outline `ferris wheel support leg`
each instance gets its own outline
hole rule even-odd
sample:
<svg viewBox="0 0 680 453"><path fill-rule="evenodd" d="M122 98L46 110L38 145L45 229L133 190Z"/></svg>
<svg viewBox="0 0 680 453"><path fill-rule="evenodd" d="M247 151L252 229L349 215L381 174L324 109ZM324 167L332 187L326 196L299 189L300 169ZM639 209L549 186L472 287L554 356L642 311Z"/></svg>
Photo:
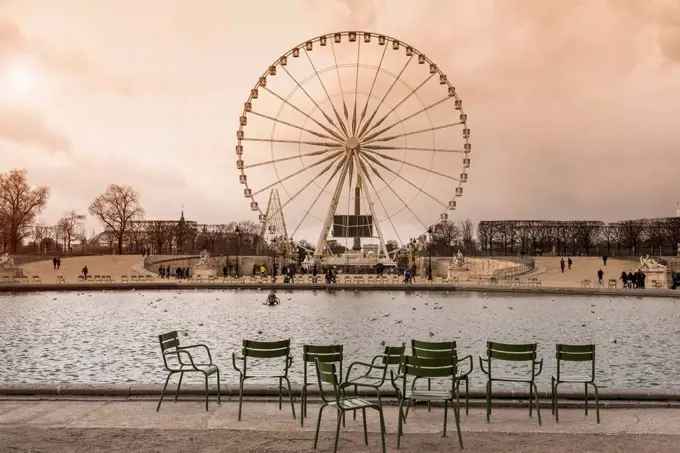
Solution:
<svg viewBox="0 0 680 453"><path fill-rule="evenodd" d="M367 188L364 192L364 196L368 202L369 209L374 220L374 224L379 237L380 247L378 254L379 259L381 251L387 259L389 255L387 251L386 244L379 221L375 223L375 219L378 219L375 210L372 198L371 197L370 192ZM363 172L361 165L357 165L358 171L362 173L364 178L368 179L368 175Z"/></svg>
<svg viewBox="0 0 680 453"><path fill-rule="evenodd" d="M315 256L322 256L327 246L326 240L329 230L333 221L333 217L336 211L343 186L348 173L350 158L347 158L342 170L332 198L331 204L327 213L326 218L318 239Z"/></svg>

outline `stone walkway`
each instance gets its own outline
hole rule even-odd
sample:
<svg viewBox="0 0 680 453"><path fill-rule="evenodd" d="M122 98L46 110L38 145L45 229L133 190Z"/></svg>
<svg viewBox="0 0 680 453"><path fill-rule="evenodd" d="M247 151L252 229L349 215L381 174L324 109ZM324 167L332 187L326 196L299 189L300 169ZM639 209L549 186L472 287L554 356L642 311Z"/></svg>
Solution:
<svg viewBox="0 0 680 453"><path fill-rule="evenodd" d="M167 398L159 413L155 412L155 402L102 400L98 401L0 401L0 452L19 451L80 452L104 451L224 452L312 452L313 431L319 406L310 405L305 425L302 429L298 420L293 420L289 407L284 404L282 412L274 402L245 402L242 422L237 421L237 403L225 402L219 406L212 402L207 413L199 400L175 403ZM602 424L596 424L594 411L586 418L581 410L564 409L560 411L560 424L555 424L549 410L542 410L543 426L538 425L535 417L530 418L526 409L494 409L491 424L486 424L483 409L471 409L469 415L462 414L463 441L467 452L539 453L594 452L677 453L680 440L680 409L608 409L602 411ZM442 439L443 409L434 407L430 414L425 407L418 407L409 417L400 452L438 452L458 450L453 413L449 412L448 435ZM368 412L369 447L363 445L360 418L355 422L349 417L341 435L339 451L356 452L380 452L377 414ZM328 409L324 414L318 452L332 451L332 434L335 427L335 415ZM396 430L397 408L385 407L388 451L396 451Z"/></svg>
<svg viewBox="0 0 680 453"><path fill-rule="evenodd" d="M24 269L24 274L30 277L34 275L40 276L44 283L55 283L57 275L62 275L70 282L76 282L84 266L88 265L89 275L110 275L119 282L121 275L132 275L136 274L132 267L143 263L143 258L139 255L106 255L102 256L90 256L66 257L61 259L61 266L59 270L54 270L52 261L48 260L29 263L21 267Z"/></svg>

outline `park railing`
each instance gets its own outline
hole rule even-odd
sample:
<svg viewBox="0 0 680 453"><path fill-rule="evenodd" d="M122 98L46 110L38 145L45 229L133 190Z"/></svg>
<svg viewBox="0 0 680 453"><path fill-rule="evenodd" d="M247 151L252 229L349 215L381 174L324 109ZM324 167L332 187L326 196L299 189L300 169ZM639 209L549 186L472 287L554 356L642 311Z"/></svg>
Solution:
<svg viewBox="0 0 680 453"><path fill-rule="evenodd" d="M510 261L515 263L517 265L495 270L493 273L493 277L500 279L521 275L531 272L535 269L535 260L532 258L508 257L503 257L499 260ZM498 257L493 259L499 259Z"/></svg>

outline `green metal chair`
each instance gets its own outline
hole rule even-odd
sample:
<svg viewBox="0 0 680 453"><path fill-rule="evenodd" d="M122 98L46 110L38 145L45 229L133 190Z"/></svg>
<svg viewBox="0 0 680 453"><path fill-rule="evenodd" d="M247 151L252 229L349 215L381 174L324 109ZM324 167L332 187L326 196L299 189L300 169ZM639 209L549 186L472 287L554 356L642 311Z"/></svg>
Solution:
<svg viewBox="0 0 680 453"><path fill-rule="evenodd" d="M259 341L243 340L242 355L238 356L236 353L232 353L232 361L233 367L239 374L239 407L238 420L241 420L242 409L243 389L245 380L250 379L278 379L279 383L279 411L282 407L282 399L283 381L286 381L292 410L293 418L296 418L293 398L290 381L288 377L288 372L294 358L290 354L290 339L278 341ZM256 364L261 360L279 359L281 363L281 367L274 370L270 369L258 369L253 370L249 369L249 358L253 358ZM242 368L237 367L237 363L241 364Z"/></svg>
<svg viewBox="0 0 680 453"><path fill-rule="evenodd" d="M481 370L488 375L486 387L486 402L487 422L490 422L492 389L492 384L494 381L503 382L516 382L529 384L529 415L532 416L532 399L535 403L538 421L541 426L541 419L537 388L535 382L536 377L541 374L543 363L543 359L537 360L537 343L525 344L509 344L492 342L488 341L487 344L486 356L479 356ZM521 363L529 363L531 372L526 375L515 374L509 375L499 375L497 376L492 373L492 362L499 361ZM486 362L486 370L484 366L485 361Z"/></svg>
<svg viewBox="0 0 680 453"><path fill-rule="evenodd" d="M380 423L382 447L382 452L385 453L385 426L382 406L357 397L346 397L344 390L349 385L346 383L340 383L335 364L320 362L317 358L316 363L317 376L321 395L323 403L319 410L315 433L314 444L314 449L317 448L319 433L323 410L328 406L336 408L337 420L333 453L336 453L338 444L341 420L344 420L344 416L345 412L350 411L362 410L364 433L364 442L368 446L368 437L366 419L366 409L370 408L378 411L380 418ZM333 399L327 398L324 392L323 383L330 384L333 388Z"/></svg>
<svg viewBox="0 0 680 453"><path fill-rule="evenodd" d="M424 353L419 357L404 356L401 368L402 375L396 376L390 371L392 384L396 391L399 402L399 411L397 448L400 448L400 441L403 434L403 424L406 420L407 415L404 411L404 404L409 405L411 401L444 402L444 417L443 436L446 436L448 408L450 402L454 410L454 414L459 443L463 449L463 443L460 428L460 409L457 396L457 359L450 355L439 358L424 358L428 353ZM419 378L434 379L451 379L451 390L416 390L411 385L410 389L407 382L410 375L414 380Z"/></svg>
<svg viewBox="0 0 680 453"><path fill-rule="evenodd" d="M311 363L314 367L317 359L323 363L335 363L339 365L339 372L342 377L343 345L303 345L303 382L301 398L301 426L304 426L304 419L307 415L307 387L315 384L308 381L308 365Z"/></svg>
<svg viewBox="0 0 680 453"><path fill-rule="evenodd" d="M208 409L208 377L215 373L217 380L217 402L221 405L220 396L220 376L218 367L213 363L209 348L203 344L198 344L186 346L180 346L178 335L176 331L172 331L158 336L165 368L169 373L166 379L156 410L158 413L170 378L174 374L180 374L175 396L174 401L177 401L184 373L198 372L203 374L205 379L205 404L206 412ZM208 363L196 363L189 349L202 348L207 352ZM171 359L176 359L176 363L168 363L174 361Z"/></svg>
<svg viewBox="0 0 680 453"><path fill-rule="evenodd" d="M405 345L403 342L401 346L386 346L383 354L376 355L369 363L357 361L350 364L345 380L345 385L354 387L354 395L358 397L358 387L373 388L376 392L378 400L378 404L382 406L380 391L380 387L384 386L387 376L387 372L390 366L396 366L400 367L402 362L405 351ZM349 378L354 367L362 367L366 368L365 373L352 379ZM356 410L354 413L354 419L356 419ZM375 369L378 373L373 373ZM397 372L399 375L399 368Z"/></svg>
<svg viewBox="0 0 680 453"><path fill-rule="evenodd" d="M558 385L562 383L569 383L584 384L585 404L585 415L588 416L588 385L592 385L595 393L596 411L597 423L600 424L599 397L598 388L594 381L595 379L595 345L578 345L556 344L557 374L553 375L551 380L552 394L552 411L555 416L556 422L559 422L557 394ZM563 376L562 371L561 362L591 362L591 371L590 375L571 375Z"/></svg>
<svg viewBox="0 0 680 453"><path fill-rule="evenodd" d="M456 377L457 385L457 399L459 396L459 387L461 382L465 381L465 408L466 416L469 412L469 376L473 369L473 359L470 354L458 360L457 346L456 341L446 342L431 342L415 340L411 340L412 356L416 357L435 358L441 358L449 356L453 356L458 364L464 361L469 361L469 368L465 373L457 368L457 373ZM428 390L431 390L431 379L428 379ZM412 384L415 388L417 377ZM428 410L431 408L428 403Z"/></svg>

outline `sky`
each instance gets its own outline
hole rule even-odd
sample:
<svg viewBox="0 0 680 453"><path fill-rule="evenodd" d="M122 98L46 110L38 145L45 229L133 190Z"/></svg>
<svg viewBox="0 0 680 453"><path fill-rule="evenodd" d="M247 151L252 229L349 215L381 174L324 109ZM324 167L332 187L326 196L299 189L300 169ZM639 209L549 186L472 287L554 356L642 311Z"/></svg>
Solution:
<svg viewBox="0 0 680 453"><path fill-rule="evenodd" d="M445 72L464 103L474 146L465 192L449 219L620 219L674 215L680 187L680 0L574 0L567 2L535 0L265 0L240 1L216 0L0 0L0 171L27 168L31 184L50 186L52 195L41 219L51 224L70 209L85 213L92 199L111 183L132 185L139 193L148 219L175 219L183 208L188 218L204 223L224 223L237 219L258 220L243 195L235 163L235 135L243 105L259 76L284 52L312 37L341 30L367 30L396 37L427 54ZM98 224L90 218L88 228Z"/></svg>

